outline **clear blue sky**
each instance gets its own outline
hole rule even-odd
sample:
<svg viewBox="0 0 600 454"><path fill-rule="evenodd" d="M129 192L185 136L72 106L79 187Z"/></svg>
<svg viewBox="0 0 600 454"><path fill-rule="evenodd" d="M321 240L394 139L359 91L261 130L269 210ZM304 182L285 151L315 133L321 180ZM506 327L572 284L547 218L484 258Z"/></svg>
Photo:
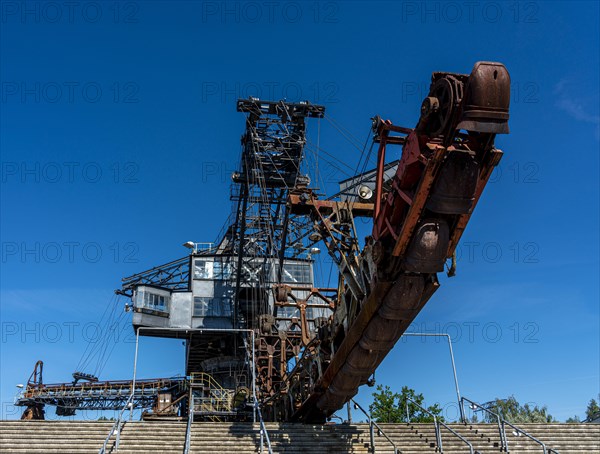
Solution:
<svg viewBox="0 0 600 454"><path fill-rule="evenodd" d="M45 382L69 380L99 320L122 277L184 255L183 241L213 241L230 211L228 199L229 175L237 166L244 117L234 111L237 96L313 101L326 104L328 115L364 142L374 113L407 126L415 126L432 70L469 72L475 60L503 61L512 75L511 134L496 140L505 155L463 237L457 277L442 280L442 287L417 318L413 330L452 333L462 394L480 401L514 394L519 401L543 404L560 420L583 412L588 401L599 393L599 80L599 8L597 2L411 2L286 2L270 5L264 2L132 2L65 5L61 2L29 2L26 11L20 2L1 2L1 241L2 245L0 370L2 417L17 417L10 405L18 383L25 383L37 358L45 360ZM410 339L400 342L377 371L377 381L399 390L403 384L414 388L430 401L452 406L454 395L446 344ZM183 348L179 343L144 340L141 346L140 376L172 375L183 372ZM361 154L324 119L320 125L320 147L343 162L336 170L320 155L321 174L330 183L345 178ZM130 378L133 353L128 316L123 316L119 342L100 378ZM316 141L317 121L309 122L310 140ZM368 405L370 388L360 392L360 401Z"/></svg>

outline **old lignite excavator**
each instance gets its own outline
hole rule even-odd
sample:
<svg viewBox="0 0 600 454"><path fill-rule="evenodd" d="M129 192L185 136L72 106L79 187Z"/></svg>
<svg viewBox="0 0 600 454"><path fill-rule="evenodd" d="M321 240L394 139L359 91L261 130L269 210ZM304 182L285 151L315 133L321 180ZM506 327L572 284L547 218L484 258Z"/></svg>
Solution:
<svg viewBox="0 0 600 454"><path fill-rule="evenodd" d="M113 382L101 381L88 371L79 369L72 384L43 384L40 363L16 404L28 407L28 417L43 418L43 405L56 405L60 414L71 415L78 409L118 409L125 405L142 409L144 419L173 417L197 420L248 420L258 405L266 421L323 422L348 402L373 373L439 286L437 272L455 273L454 252L487 182L503 153L494 146L496 134L508 134L510 77L502 63L477 62L469 75L435 71L415 128L402 127L379 117L372 118L372 147L377 149L376 166L341 182L338 194L328 198L311 186L305 154L325 152L306 139L306 119L326 118L325 107L306 102L266 101L254 98L237 100L237 110L246 116L240 167L232 176L232 213L215 243L185 243L191 252L184 257L123 279L118 295L125 295L136 335L184 339L186 346L186 375L180 378ZM326 249L338 271L338 285L325 288L316 286L313 266L320 249ZM372 219L372 232L359 242L356 218Z"/></svg>

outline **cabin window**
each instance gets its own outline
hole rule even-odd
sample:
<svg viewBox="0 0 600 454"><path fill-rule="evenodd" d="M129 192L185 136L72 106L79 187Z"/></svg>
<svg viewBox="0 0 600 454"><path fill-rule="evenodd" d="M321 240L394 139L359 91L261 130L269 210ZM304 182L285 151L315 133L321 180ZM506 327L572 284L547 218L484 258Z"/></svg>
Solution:
<svg viewBox="0 0 600 454"><path fill-rule="evenodd" d="M312 279L310 267L310 263L285 263L284 266L282 276L282 282L287 283L312 283Z"/></svg>
<svg viewBox="0 0 600 454"><path fill-rule="evenodd" d="M233 266L229 263L224 261L218 261L216 260L213 264L213 278L216 280L227 280L231 278Z"/></svg>
<svg viewBox="0 0 600 454"><path fill-rule="evenodd" d="M194 305L193 316L198 317L231 317L232 313L232 302L231 298L221 297L208 298L206 297L194 297Z"/></svg>
<svg viewBox="0 0 600 454"><path fill-rule="evenodd" d="M146 309L159 312L169 312L170 296L161 295L144 290L145 291L138 291L136 299L136 307L142 309Z"/></svg>
<svg viewBox="0 0 600 454"><path fill-rule="evenodd" d="M210 299L208 298L198 297L194 297L194 299L193 316L198 317L205 317L208 312L208 303Z"/></svg>
<svg viewBox="0 0 600 454"><path fill-rule="evenodd" d="M213 279L213 265L214 265L212 261L202 260L196 259L194 262L194 279Z"/></svg>

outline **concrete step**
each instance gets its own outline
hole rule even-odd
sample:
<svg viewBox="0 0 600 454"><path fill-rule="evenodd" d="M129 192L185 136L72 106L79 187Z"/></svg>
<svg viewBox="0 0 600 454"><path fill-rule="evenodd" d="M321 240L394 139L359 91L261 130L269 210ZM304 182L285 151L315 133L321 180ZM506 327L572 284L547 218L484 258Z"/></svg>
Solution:
<svg viewBox="0 0 600 454"><path fill-rule="evenodd" d="M0 421L0 453L9 454L97 453L114 423L110 421ZM369 426L365 424L341 425L307 425L284 423L268 423L266 427L275 453L297 454L306 453L314 454L345 453L368 454L370 445ZM193 423L191 434L191 453L206 453L217 454L258 452L260 438L258 425L249 423ZM119 454L161 453L172 454L183 452L187 427L185 422L157 422L126 422L122 430ZM600 453L600 425L576 424L523 424L520 428L545 442L546 446L559 450L561 454ZM436 452L436 439L433 424L380 424L381 428L404 454L423 454ZM474 448L482 454L500 453L500 439L497 426L492 424L454 424L448 424L452 429L471 442ZM507 429L508 445L511 453L541 453L540 445L523 436L516 437ZM455 454L468 452L467 444L442 427L442 438L445 454ZM375 435L376 454L393 454L393 447L385 437Z"/></svg>

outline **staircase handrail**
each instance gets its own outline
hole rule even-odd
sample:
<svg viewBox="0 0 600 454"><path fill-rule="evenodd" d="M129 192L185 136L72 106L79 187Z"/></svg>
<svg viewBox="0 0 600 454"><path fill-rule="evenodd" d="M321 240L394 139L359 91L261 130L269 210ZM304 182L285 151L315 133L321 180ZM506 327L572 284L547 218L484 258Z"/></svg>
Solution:
<svg viewBox="0 0 600 454"><path fill-rule="evenodd" d="M513 424L504 419L502 420L503 424L507 425L514 429L517 433L518 434L517 436L523 435L527 437L541 446L544 454L548 454L552 452L556 453L556 451L552 449L548 449L544 443L530 434Z"/></svg>
<svg viewBox="0 0 600 454"><path fill-rule="evenodd" d="M508 446L505 426L508 426L515 430L518 436L523 435L530 439L541 446L544 454L560 454L554 448L547 448L545 444L540 440L533 436L514 424L509 422L498 414L463 396L461 400L461 405L464 409L464 401L469 402L472 407L476 407L492 415L497 419L501 437L501 441L503 445L501 450L508 453Z"/></svg>
<svg viewBox="0 0 600 454"><path fill-rule="evenodd" d="M232 401L234 393L231 391L224 388L216 381L212 375L204 372L200 372L196 373L192 373L190 377L190 384L192 388L196 386L206 386L210 395L204 398L199 398L200 404L203 407L208 411L220 411L224 409L227 411L231 410Z"/></svg>
<svg viewBox="0 0 600 454"><path fill-rule="evenodd" d="M194 399L193 394L194 393L190 392L190 396L188 408L188 418L186 430L185 445L184 450L184 454L189 454L190 447L191 443L191 428L192 422L194 418Z"/></svg>
<svg viewBox="0 0 600 454"><path fill-rule="evenodd" d="M255 339L253 330L251 331L252 337L252 342L251 346L252 352L252 357L250 357L249 346L246 337L242 338L245 346L246 355L250 364L253 364L252 374L253 372L252 388L253 402L252 406L254 415L254 423L256 420L257 415L259 420L260 444L259 453L263 453L264 443L266 440L268 454L273 454L273 451L267 429L262 416L259 402L257 398L256 379L257 366L255 361L254 350L254 341Z"/></svg>
<svg viewBox="0 0 600 454"><path fill-rule="evenodd" d="M122 430L122 423L123 415L126 409L129 408L134 396L133 392L127 400L124 406L119 413L119 414L109 433L105 439L103 445L99 450L99 454L106 454L106 448L112 435L116 432L115 448L118 452L119 447L121 430Z"/></svg>
<svg viewBox="0 0 600 454"><path fill-rule="evenodd" d="M406 409L407 423L410 423L409 402L410 402L426 413L433 417L433 420L435 432L436 444L439 449L440 453L444 454L443 453L443 444L437 416L428 410L423 407L418 403L412 399L406 396Z"/></svg>
<svg viewBox="0 0 600 454"><path fill-rule="evenodd" d="M471 443L465 438L455 431L450 427L442 421L438 421L438 424L445 428L469 446L470 454L474 454L475 452L473 447ZM440 434L440 440L441 438L441 432Z"/></svg>
<svg viewBox="0 0 600 454"><path fill-rule="evenodd" d="M422 411L433 417L436 434L436 439L440 452L443 453L443 448L442 437L440 427L441 426L445 428L452 434L458 438L466 444L469 448L470 454L474 454L474 449L472 445L466 438L462 436L442 421L439 420L436 415L427 409L426 409L412 399L407 397L406 407L407 415L407 422L410 422L409 407L408 403L409 401L419 408Z"/></svg>
<svg viewBox="0 0 600 454"><path fill-rule="evenodd" d="M470 407L473 409L478 408L494 417L496 419L500 438L501 446L501 452L508 452L508 445L504 425L504 420L500 416L500 415L481 405L463 396L462 395L460 404L463 409L463 415L464 413L464 403L465 401L471 404ZM546 451L543 452L546 454Z"/></svg>
<svg viewBox="0 0 600 454"><path fill-rule="evenodd" d="M263 453L264 443L266 440L268 454L273 454L273 452L270 440L266 426L262 417L262 412L261 414L260 406L257 400L254 400L254 407L257 415L259 419L260 429L260 446L259 453Z"/></svg>
<svg viewBox="0 0 600 454"><path fill-rule="evenodd" d="M395 443L372 418L370 414L364 409L353 399L349 400L353 403L355 409L359 409L368 419L370 438L371 452L375 454L375 449L374 432L373 428L376 427L378 431L378 435L383 435L394 448L394 454L402 454L402 451L397 447Z"/></svg>

